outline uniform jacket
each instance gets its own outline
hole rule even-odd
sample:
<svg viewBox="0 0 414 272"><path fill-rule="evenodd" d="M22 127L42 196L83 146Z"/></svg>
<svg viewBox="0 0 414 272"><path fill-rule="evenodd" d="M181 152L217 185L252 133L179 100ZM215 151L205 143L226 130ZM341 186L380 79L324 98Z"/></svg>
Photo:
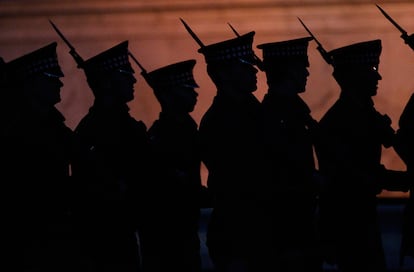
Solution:
<svg viewBox="0 0 414 272"><path fill-rule="evenodd" d="M112 224L128 225L133 229L135 228L139 217L139 207L142 207L143 196L139 194L144 193L143 188L147 182L147 168L146 163L148 159L148 142L145 123L138 121L129 114L129 108L125 105L112 108L106 108L96 102L90 109L88 113L80 122L75 130L75 137L77 145L76 152L76 158L73 168L73 175L78 184L80 193L79 212L90 223L99 229Z"/></svg>
<svg viewBox="0 0 414 272"><path fill-rule="evenodd" d="M207 241L210 251L214 258L216 254L220 256L249 256L254 253L260 252L260 244L264 240L260 236L266 232L264 228L268 225L262 222L265 210L263 205L266 201L269 188L264 178L264 169L262 112L260 103L252 93L237 100L218 94L200 122L200 138L202 159L209 172L207 184L213 198L213 212L209 226Z"/></svg>

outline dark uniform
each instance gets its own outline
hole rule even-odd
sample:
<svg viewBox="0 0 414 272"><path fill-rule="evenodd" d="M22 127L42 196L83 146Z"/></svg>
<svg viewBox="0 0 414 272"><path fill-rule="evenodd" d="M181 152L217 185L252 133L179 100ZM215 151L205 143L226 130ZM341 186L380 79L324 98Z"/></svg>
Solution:
<svg viewBox="0 0 414 272"><path fill-rule="evenodd" d="M198 126L190 114L196 105L198 93L193 89L198 87L192 73L196 60L188 60L169 65L150 72L144 76L151 87L161 106L159 117L152 125L148 131L151 147L151 155L153 164L152 179L151 202L150 209L140 236L143 253L143 265L145 271L171 271L194 272L201 271L200 241L198 235L202 187L200 172L201 163L198 133Z"/></svg>
<svg viewBox="0 0 414 272"><path fill-rule="evenodd" d="M199 126L202 159L209 171L207 185L213 197L213 209L207 232L207 244L210 256L217 271L260 271L267 264L260 259L268 253L263 244L268 238L266 229L268 225L265 220L265 206L268 190L265 184L263 162L263 133L261 107L260 103L253 93L256 89L256 80L257 69L252 65L256 63L252 47L254 31L239 37L202 47L198 51L205 56L208 74L217 88L217 93L211 105L202 118Z"/></svg>
<svg viewBox="0 0 414 272"><path fill-rule="evenodd" d="M61 101L60 90L63 85L60 79L63 75L58 62L56 51L57 43L52 43L7 63L5 70L9 88L6 92L14 92L18 93L19 100L8 101L12 105L7 128L4 134L3 150L5 158L2 174L9 179L3 188L2 199L6 200L8 209L3 213L4 227L3 232L8 234L7 241L12 242L7 250L7 262L14 262L12 265L23 271L72 271L74 263L70 253L75 250L72 245L70 214L70 184L69 175L72 149L73 145L73 131L65 125L65 118L54 105Z"/></svg>
<svg viewBox="0 0 414 272"><path fill-rule="evenodd" d="M76 157L73 168L73 175L79 187L79 200L77 213L79 233L83 243L85 257L91 269L98 271L139 271L139 252L136 232L139 221L139 208L145 204L141 202L144 196L140 195L140 186L146 182L146 177L148 153L148 143L145 124L135 119L130 115L127 103L133 99L133 86L136 82L133 71L128 59L128 42L125 41L109 49L86 61L82 66L86 74L89 85L95 96L94 102L86 116L82 118L75 130L75 135L77 144Z"/></svg>
<svg viewBox="0 0 414 272"><path fill-rule="evenodd" d="M394 148L406 165L409 175L411 175L411 183L409 188L410 192L409 198L405 207L402 233L401 254L402 262L405 256L409 256L414 257L414 196L413 192L414 188L413 176L414 170L414 129L414 94L412 94L404 109L404 110L399 119L399 129L397 130Z"/></svg>
<svg viewBox="0 0 414 272"><path fill-rule="evenodd" d="M414 124L413 120L414 116L414 94L412 94L401 115L399 121L399 129L397 130L394 148L404 162L407 167L407 171L411 180L408 188L410 192L408 201L404 211L402 237L401 250L400 254L402 263L404 261L404 257L409 256L414 257L414 192L413 194L414 186L413 178L414 168L414 143L413 139L414 131ZM414 33L404 38L404 42L414 51Z"/></svg>
<svg viewBox="0 0 414 272"><path fill-rule="evenodd" d="M262 44L257 47L263 50L263 62L269 88L262 102L265 122L266 156L273 188L272 207L273 215L273 242L277 256L277 268L281 271L316 271L321 269L321 262L317 254L317 236L315 226L317 192L316 173L313 151L314 135L317 129L317 121L312 118L309 107L298 94L305 91L309 64L307 53L308 42L313 38L306 37L292 40Z"/></svg>
<svg viewBox="0 0 414 272"><path fill-rule="evenodd" d="M375 109L372 97L376 95L378 81L382 78L378 72L379 59L382 47L380 39L350 45L329 52L334 70L333 74L341 88L341 93L338 99L322 118L319 123L319 130L320 140L317 151L320 170L327 180L320 197L321 230L328 260L331 261L335 258L341 271L386 271L386 266L377 214L377 200L376 195L381 192L382 186L381 181L383 177L385 168L380 164L382 147L391 147L394 135L394 131L390 125L392 121L386 116L381 114Z"/></svg>

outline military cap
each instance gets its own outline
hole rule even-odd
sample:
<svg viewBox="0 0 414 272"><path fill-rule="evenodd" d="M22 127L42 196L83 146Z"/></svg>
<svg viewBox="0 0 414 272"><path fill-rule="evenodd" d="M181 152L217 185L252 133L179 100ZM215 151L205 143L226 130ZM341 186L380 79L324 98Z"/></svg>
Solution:
<svg viewBox="0 0 414 272"><path fill-rule="evenodd" d="M212 44L211 45L203 46L197 51L204 55L207 64L212 63L223 62L231 60L240 59L250 63L255 64L256 62L253 49L252 50L253 38L255 33L256 32L252 31L246 34L242 35L235 38Z"/></svg>
<svg viewBox="0 0 414 272"><path fill-rule="evenodd" d="M7 72L8 76L15 78L20 78L29 77L40 74L44 74L48 76L55 77L63 77L64 75L59 65L56 50L57 44L58 43L54 42L47 45L11 61L7 63L5 68Z"/></svg>
<svg viewBox="0 0 414 272"><path fill-rule="evenodd" d="M123 41L117 45L91 58L87 60L82 64L81 68L83 68L86 74L93 73L108 72L116 70L119 70L132 73L134 72L129 61L128 48L128 41Z"/></svg>
<svg viewBox="0 0 414 272"><path fill-rule="evenodd" d="M148 83L152 88L157 90L162 89L167 89L172 88L178 86L183 86L188 87L195 88L199 87L195 80L193 76L193 69L196 63L196 60L192 59L171 64L155 70L146 74L145 78Z"/></svg>
<svg viewBox="0 0 414 272"><path fill-rule="evenodd" d="M376 40L366 41L353 44L339 48L333 50L328 53L331 57L332 61L332 65L335 67L352 66L378 66L379 62L379 58L381 53L382 48L381 44L381 40L377 39Z"/></svg>
<svg viewBox="0 0 414 272"><path fill-rule="evenodd" d="M287 58L291 59L292 58L296 58L300 60L308 61L308 56L307 52L309 41L313 39L312 37L305 37L296 39L277 42L266 43L258 45L257 48L263 50L263 61L270 60L278 60Z"/></svg>

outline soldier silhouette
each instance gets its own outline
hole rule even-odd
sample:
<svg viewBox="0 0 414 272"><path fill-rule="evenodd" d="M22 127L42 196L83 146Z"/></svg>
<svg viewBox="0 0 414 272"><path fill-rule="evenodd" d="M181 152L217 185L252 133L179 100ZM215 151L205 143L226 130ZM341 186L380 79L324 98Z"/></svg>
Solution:
<svg viewBox="0 0 414 272"><path fill-rule="evenodd" d="M307 50L311 36L297 39L261 44L256 47L263 50L263 64L268 86L268 91L265 95L262 102L264 114L265 126L266 159L268 160L273 190L273 203L272 201L274 239L273 243L277 255L276 260L279 271L317 271L322 269L322 263L317 255L317 240L315 220L317 193L316 171L313 151L314 135L317 129L317 121L312 118L309 108L299 94L305 92L309 65Z"/></svg>
<svg viewBox="0 0 414 272"><path fill-rule="evenodd" d="M399 127L396 134L396 138L394 148L406 165L409 175L411 175L411 179L413 179L414 155L414 143L413 139L414 133L414 94L412 94L401 115L399 121ZM410 192L404 211L404 216L402 232L401 259L402 264L406 256L414 257L414 235L413 231L414 227L414 198L413 194L414 186L412 180L409 188Z"/></svg>
<svg viewBox="0 0 414 272"><path fill-rule="evenodd" d="M413 139L414 133L414 94L411 95L399 119L399 127L396 134L396 138L394 148L404 162L407 168L409 174L413 181L414 153L414 143ZM401 253L400 251L401 263L403 265L404 258L408 256L414 258L414 231L413 233L414 225L414 184L412 180L409 189L409 196L404 211L402 234ZM410 34L405 41L414 51L414 34Z"/></svg>
<svg viewBox="0 0 414 272"><path fill-rule="evenodd" d="M139 208L144 205L140 188L147 180L148 141L145 124L130 115L127 103L134 99L134 85L137 81L129 61L128 41L124 41L79 64L84 71L90 88L94 96L94 101L88 112L81 120L75 129L75 136L77 147L72 173L79 187L79 206L77 210L79 232L83 244L87 267L93 271L141 271L137 234L137 229L139 225L140 212Z"/></svg>
<svg viewBox="0 0 414 272"><path fill-rule="evenodd" d="M369 269L375 271L386 271L386 264L377 215L377 196L386 185L389 172L380 162L382 147L388 148L393 144L394 136L394 131L388 116L380 114L375 108L372 97L377 94L378 81L382 79L378 71L380 56L382 48L380 39L351 44L328 52L334 69L333 75L341 89L339 98L320 120L319 125L320 140L317 154L319 162L320 170L328 180L320 196L320 225L324 243L327 247L326 253L334 256L341 271L364 271Z"/></svg>
<svg viewBox="0 0 414 272"><path fill-rule="evenodd" d="M403 265L405 257L408 256L414 257L414 198L413 194L414 186L413 181L414 153L413 137L414 133L414 124L413 120L414 116L414 94L412 94L403 111L399 119L399 127L396 133L396 138L394 144L394 148L400 157L404 162L407 168L408 175L411 180L408 184L408 188L404 188L409 190L409 197L406 205L404 211L402 233L402 238L400 256L401 265ZM385 12L378 4L377 6L385 17L401 32L401 37L408 46L414 51L414 34L408 35L406 31Z"/></svg>
<svg viewBox="0 0 414 272"><path fill-rule="evenodd" d="M208 170L208 178L207 185L212 195L213 201L212 205L213 209L207 231L207 247L216 271L263 271L267 268L267 264L263 258L269 253L265 244L268 238L268 222L266 222L267 196L268 190L264 176L263 134L261 106L258 100L253 93L257 88L257 70L255 66L257 62L252 47L254 31L234 38L205 46L196 38L201 46L198 52L204 55L207 66L207 72L217 89L216 95L210 107L202 117L199 128L202 159ZM195 34L186 26L193 38Z"/></svg>
<svg viewBox="0 0 414 272"><path fill-rule="evenodd" d="M3 188L3 199L9 208L3 214L3 233L7 233L7 237L3 243L8 246L6 259L18 270L27 271L73 271L73 262L71 253L74 249L72 245L72 233L70 213L70 171L71 153L73 145L73 131L65 125L65 118L56 106L61 100L60 92L63 84L60 78L64 76L59 64L56 52L57 43L53 42L13 60L5 64L4 70L7 88L4 92L16 94L6 103L13 103L14 107L19 103L19 109L9 107L7 128L3 134L3 155L7 158L2 165L2 173L9 178Z"/></svg>
<svg viewBox="0 0 414 272"><path fill-rule="evenodd" d="M194 79L192 71L196 63L196 60L186 60L165 66L148 73L144 72L142 74L153 90L154 94L161 106L161 112L148 131L153 168L150 209L140 236L143 260L143 267L145 271L173 271L194 272L201 271L200 241L198 235L202 189L200 170L201 163L198 134L198 126L190 114L196 105L198 93L194 89L199 87Z"/></svg>

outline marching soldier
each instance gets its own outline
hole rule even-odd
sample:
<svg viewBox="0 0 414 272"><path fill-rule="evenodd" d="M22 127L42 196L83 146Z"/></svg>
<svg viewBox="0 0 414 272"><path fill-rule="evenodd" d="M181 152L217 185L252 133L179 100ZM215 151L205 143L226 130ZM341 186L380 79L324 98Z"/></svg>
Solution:
<svg viewBox="0 0 414 272"><path fill-rule="evenodd" d="M207 232L207 244L210 256L217 271L263 271L268 268L268 264L263 259L270 249L265 246L269 234L266 230L268 223L265 218L267 194L269 190L265 182L264 173L264 167L262 114L260 102L253 94L257 88L257 62L252 47L254 32L250 32L232 39L226 40L205 46L186 24L182 21L191 35L201 47L198 52L204 55L207 66L207 72L217 89L213 102L202 118L199 126L202 159L208 170L208 181L207 185L212 194L213 200L212 205L213 209Z"/></svg>
<svg viewBox="0 0 414 272"><path fill-rule="evenodd" d="M77 195L79 199L75 213L77 221L77 230L83 247L82 258L85 263L85 269L95 271L111 271L134 272L141 271L138 240L138 229L140 221L140 209L143 205L144 192L140 190L147 181L148 140L145 123L137 120L130 115L127 103L134 99L134 85L137 81L129 60L128 41L124 41L108 49L85 61L78 54L74 48L55 25L50 21L54 29L70 49L70 53L79 67L84 70L88 84L94 96L94 101L88 112L81 120L75 129L75 156L72 169L72 175L79 189Z"/></svg>
<svg viewBox="0 0 414 272"><path fill-rule="evenodd" d="M396 134L396 140L394 146L394 148L406 165L408 173L411 175L411 184L409 188L410 194L404 212L404 216L402 233L401 256L402 264L406 256L414 257L414 231L413 233L414 225L414 192L413 194L414 186L413 177L414 157L414 143L413 139L414 133L414 94L412 94L401 115L399 121L399 127Z"/></svg>
<svg viewBox="0 0 414 272"><path fill-rule="evenodd" d="M201 272L200 240L198 236L202 190L200 171L201 162L198 135L198 126L190 114L196 105L198 93L194 89L199 87L194 79L192 71L196 63L196 60L186 60L165 66L148 73L144 71L142 74L153 90L154 94L161 106L161 112L148 131L153 168L151 198L151 209L144 223L140 238L143 258L143 266L145 271L168 271Z"/></svg>
<svg viewBox="0 0 414 272"><path fill-rule="evenodd" d="M73 141L73 132L65 123L65 118L56 106L61 100L60 92L63 85L61 79L64 75L59 64L56 52L57 43L53 42L9 62L5 64L5 76L8 88L5 92L15 94L15 99L7 102L12 104L14 108L9 107L7 127L2 136L4 141L2 150L6 159L3 163L2 175L9 177L4 187L3 198L7 202L8 210L3 213L5 230L8 235L6 244L10 246L6 251L13 256L5 258L23 271L75 271L72 256L73 248L72 240L70 210L70 189L69 170L72 157Z"/></svg>
<svg viewBox="0 0 414 272"><path fill-rule="evenodd" d="M414 257L414 196L413 192L414 188L413 176L414 158L414 143L413 139L414 133L414 94L412 94L403 111L399 119L399 127L396 133L396 139L394 145L395 150L404 162L411 180L408 188L409 192L409 197L406 205L404 211L402 234L401 250L400 255L402 265L405 257L408 256ZM400 31L401 37L410 48L414 50L414 34L408 35L406 31L391 18L381 7L377 5L382 14Z"/></svg>
<svg viewBox="0 0 414 272"><path fill-rule="evenodd" d="M136 234L139 222L139 208L143 206L140 188L147 180L147 176L148 142L145 123L138 121L130 115L127 103L134 99L134 86L136 79L128 58L128 41L124 41L109 49L83 62L81 66L86 75L88 83L94 95L94 101L87 114L81 120L75 129L75 135L78 146L76 159L73 168L73 176L81 187L83 191L80 197L81 201L78 213L82 236L87 254L92 266L98 271L116 271L135 272L140 271L138 243Z"/></svg>
<svg viewBox="0 0 414 272"><path fill-rule="evenodd" d="M278 267L279 271L317 271L322 269L322 263L317 254L317 239L315 225L316 202L317 196L317 184L315 178L316 171L313 153L313 146L318 122L312 118L309 107L298 94L305 92L309 65L307 50L311 37L305 37L296 39L262 44L256 47L263 50L263 63L268 85L268 91L265 95L262 102L265 120L266 158L269 164L273 191L273 227L274 239L273 244L276 248Z"/></svg>
<svg viewBox="0 0 414 272"><path fill-rule="evenodd" d="M340 271L359 271L363 270L386 271L386 264L377 215L377 196L383 188L383 181L387 170L380 164L382 146L387 148L392 145L394 137L394 131L388 116L380 114L375 108L372 98L377 94L378 81L382 79L378 71L379 61L382 47L381 40L377 39L353 44L333 50L328 53L331 59L331 63L334 69L333 74L341 89L340 97L321 119L319 123L319 132L320 138L318 154L320 170L328 180L320 197L321 232L329 246L327 253L334 253Z"/></svg>
<svg viewBox="0 0 414 272"><path fill-rule="evenodd" d="M342 271L351 271L372 269L376 271L385 271L386 265L377 215L377 196L383 189L395 191L408 191L409 177L408 172L386 169L381 163L382 147L389 148L395 143L395 132L391 125L391 119L385 114L381 114L376 110L372 99L377 93L378 81L382 79L378 69L382 45L379 39L352 44L327 52L318 41L314 38L318 45L317 49L327 63L334 67L333 75L341 89L340 96L333 106L328 110L320 121L316 149L319 165L319 169L325 179L321 189L319 207L320 212L319 225L326 262L336 262ZM306 26L302 23L306 30L314 37ZM347 251L351 246L355 249L351 252Z"/></svg>
<svg viewBox="0 0 414 272"><path fill-rule="evenodd" d="M79 68L83 69L89 86L94 96L94 101L88 112L81 120L75 129L76 152L72 170L72 174L79 189L78 200L78 206L76 211L78 231L83 245L83 253L87 263L85 267L94 271L109 271L132 272L141 271L141 264L138 241L138 231L141 220L142 212L141 208L145 206L144 200L146 196L143 189L148 182L148 153L149 145L146 125L141 121L131 117L127 103L134 99L134 85L137 81L129 60L128 41L124 41L106 50L87 60L83 60L73 47L54 24L50 21L56 32L68 46L71 54Z"/></svg>

